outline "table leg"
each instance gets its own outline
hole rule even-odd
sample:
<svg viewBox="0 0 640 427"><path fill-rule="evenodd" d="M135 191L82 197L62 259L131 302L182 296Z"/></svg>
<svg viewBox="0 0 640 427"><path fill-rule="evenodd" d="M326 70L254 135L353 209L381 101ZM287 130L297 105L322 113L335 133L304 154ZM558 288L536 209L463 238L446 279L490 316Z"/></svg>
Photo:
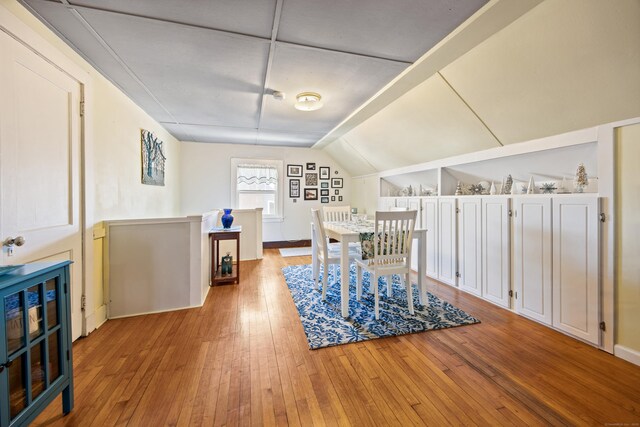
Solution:
<svg viewBox="0 0 640 427"><path fill-rule="evenodd" d="M426 296L426 285L425 281L426 267L426 231L425 231L418 234L418 277L419 299L419 304L424 304Z"/></svg>
<svg viewBox="0 0 640 427"><path fill-rule="evenodd" d="M215 238L212 236L210 236L211 242L211 270L210 285L213 285L215 277L216 271L216 265L215 258L216 254L215 249Z"/></svg>
<svg viewBox="0 0 640 427"><path fill-rule="evenodd" d="M238 233L238 236L236 240L236 283L238 283L239 285L240 277L240 236Z"/></svg>
<svg viewBox="0 0 640 427"><path fill-rule="evenodd" d="M345 318L349 316L349 283L350 279L349 260L349 243L346 238L341 241L341 259L340 263L341 281L341 314Z"/></svg>

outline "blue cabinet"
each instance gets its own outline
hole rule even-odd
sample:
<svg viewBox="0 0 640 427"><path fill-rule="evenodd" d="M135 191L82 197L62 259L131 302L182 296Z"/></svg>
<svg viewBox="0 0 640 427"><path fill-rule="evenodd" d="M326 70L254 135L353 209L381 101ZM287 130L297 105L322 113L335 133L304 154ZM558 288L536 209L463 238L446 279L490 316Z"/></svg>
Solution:
<svg viewBox="0 0 640 427"><path fill-rule="evenodd" d="M66 415L73 407L73 380L71 342L70 289L69 261L28 264L0 276L0 318L2 322L0 329L0 427L28 425L58 394L62 393L63 411Z"/></svg>

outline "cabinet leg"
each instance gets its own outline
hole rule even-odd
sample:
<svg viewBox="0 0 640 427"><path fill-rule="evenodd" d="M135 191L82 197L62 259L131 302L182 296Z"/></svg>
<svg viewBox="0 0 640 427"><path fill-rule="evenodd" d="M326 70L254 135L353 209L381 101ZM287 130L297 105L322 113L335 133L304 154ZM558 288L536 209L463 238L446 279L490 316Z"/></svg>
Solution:
<svg viewBox="0 0 640 427"><path fill-rule="evenodd" d="M74 400L73 391L71 386L67 386L63 391L62 394L63 410L63 414L65 415L72 411L74 404Z"/></svg>

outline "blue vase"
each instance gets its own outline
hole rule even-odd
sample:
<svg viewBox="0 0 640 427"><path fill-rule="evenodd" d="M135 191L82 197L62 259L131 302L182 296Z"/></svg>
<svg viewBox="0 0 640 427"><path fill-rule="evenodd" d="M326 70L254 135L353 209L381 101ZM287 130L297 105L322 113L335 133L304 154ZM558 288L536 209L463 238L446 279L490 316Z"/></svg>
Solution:
<svg viewBox="0 0 640 427"><path fill-rule="evenodd" d="M234 217L231 215L232 209L223 209L224 213L221 218L221 222L223 226L223 228L228 229L230 228L233 222Z"/></svg>

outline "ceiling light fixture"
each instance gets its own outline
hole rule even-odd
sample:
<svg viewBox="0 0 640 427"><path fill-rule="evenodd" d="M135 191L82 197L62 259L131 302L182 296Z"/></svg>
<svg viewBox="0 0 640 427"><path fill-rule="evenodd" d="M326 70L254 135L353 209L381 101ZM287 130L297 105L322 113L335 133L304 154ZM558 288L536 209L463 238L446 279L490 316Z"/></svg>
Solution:
<svg viewBox="0 0 640 427"><path fill-rule="evenodd" d="M317 93L313 92L304 92L297 95L296 98L297 101L294 105L295 108L302 111L314 111L319 109L324 105L321 101L321 95Z"/></svg>

